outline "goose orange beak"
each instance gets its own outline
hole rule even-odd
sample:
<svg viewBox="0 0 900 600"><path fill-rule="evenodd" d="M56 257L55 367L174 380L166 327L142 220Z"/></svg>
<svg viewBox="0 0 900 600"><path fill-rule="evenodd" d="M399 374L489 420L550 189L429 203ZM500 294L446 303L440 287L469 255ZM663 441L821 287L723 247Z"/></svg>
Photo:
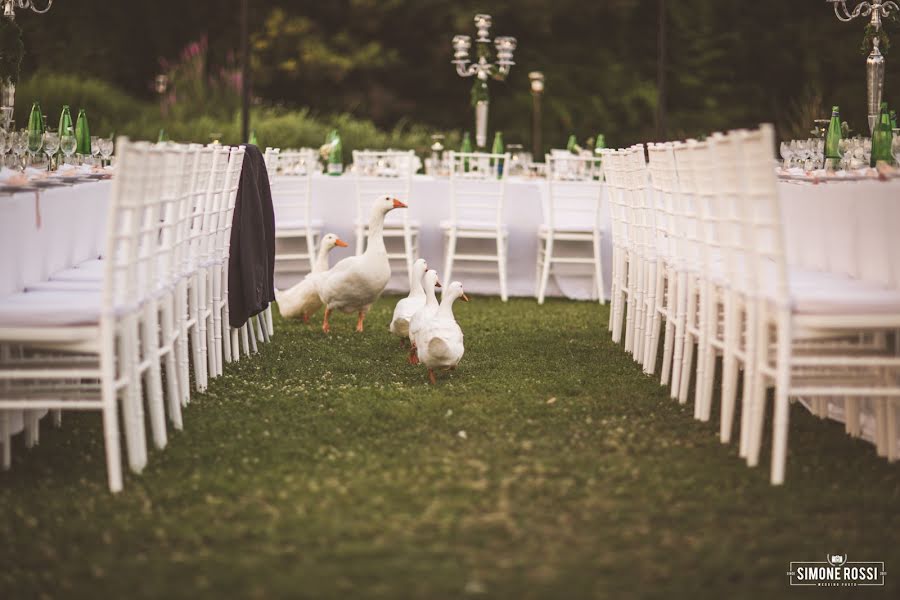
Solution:
<svg viewBox="0 0 900 600"><path fill-rule="evenodd" d="M394 200L393 198L393 208L407 208L407 205L395 198Z"/></svg>
<svg viewBox="0 0 900 600"><path fill-rule="evenodd" d="M463 293L461 297L462 300L466 302L469 302L469 299L465 293Z"/></svg>
<svg viewBox="0 0 900 600"><path fill-rule="evenodd" d="M335 243L336 246L339 247L348 247L348 244L342 240L341 239L337 239Z"/></svg>

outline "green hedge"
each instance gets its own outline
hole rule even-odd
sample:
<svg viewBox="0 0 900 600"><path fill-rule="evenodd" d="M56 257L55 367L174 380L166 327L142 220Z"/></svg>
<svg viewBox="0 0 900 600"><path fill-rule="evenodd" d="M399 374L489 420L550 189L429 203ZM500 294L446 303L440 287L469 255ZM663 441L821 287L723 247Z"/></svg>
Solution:
<svg viewBox="0 0 900 600"><path fill-rule="evenodd" d="M37 73L17 86L16 124L21 127L26 124L33 101L38 100L52 127L56 126L62 106L68 103L74 118L80 108L86 109L92 133L96 135L126 135L134 139L156 140L160 129L164 128L173 141L209 142L214 135L225 144L240 143L240 114L229 120L218 119L211 116L201 116L183 120L163 119L157 103L135 99L101 80L48 73ZM280 108L255 107L251 112L251 124L261 146L286 147L317 147L324 143L327 133L334 128L340 132L345 152L345 161L350 162L352 149L413 149L424 156L430 147L432 130L424 126L402 122L389 131L378 129L372 122L346 114L334 115L315 115L306 109L293 110ZM449 148L459 147L460 132L444 132L446 136L445 145Z"/></svg>

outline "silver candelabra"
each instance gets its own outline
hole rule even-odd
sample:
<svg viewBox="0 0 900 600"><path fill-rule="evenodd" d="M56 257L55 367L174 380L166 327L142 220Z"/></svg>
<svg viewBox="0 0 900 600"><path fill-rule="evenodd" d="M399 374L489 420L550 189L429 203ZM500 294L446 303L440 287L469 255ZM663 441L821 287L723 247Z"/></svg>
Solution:
<svg viewBox="0 0 900 600"><path fill-rule="evenodd" d="M451 63L456 65L457 74L462 77L477 77L476 87L484 91L480 96L473 96L476 115L476 145L483 148L487 142L487 125L489 101L486 90L487 82L491 78L503 81L514 64L513 56L517 43L515 37L505 36L496 37L493 41L496 51L496 63L489 61L491 40L489 35L493 17L486 14L479 14L474 17L477 34L477 60L473 63L469 58L469 51L471 47L471 37L466 35L457 35L453 37L454 59Z"/></svg>
<svg viewBox="0 0 900 600"><path fill-rule="evenodd" d="M15 84L13 78L6 78L0 82L0 114L4 127L8 127L12 118L15 101ZM46 0L46 4L42 8L33 0L0 0L2 3L2 18L14 20L16 9L27 9L39 14L43 14L49 11L54 0Z"/></svg>
<svg viewBox="0 0 900 600"><path fill-rule="evenodd" d="M867 106L870 131L874 130L878 120L884 87L885 59L879 48L880 42L879 36L875 35L872 40L872 50L867 59ZM882 28L882 19L888 17L891 12L900 10L896 2L880 0L863 1L856 5L852 11L847 9L846 0L825 0L833 5L835 14L840 21L845 22L851 21L858 17L870 17L870 24L877 35Z"/></svg>

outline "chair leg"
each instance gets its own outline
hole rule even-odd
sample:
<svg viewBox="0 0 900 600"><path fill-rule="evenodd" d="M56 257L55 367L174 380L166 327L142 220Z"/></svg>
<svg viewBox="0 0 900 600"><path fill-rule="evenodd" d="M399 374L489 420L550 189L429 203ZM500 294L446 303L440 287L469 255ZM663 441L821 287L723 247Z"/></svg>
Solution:
<svg viewBox="0 0 900 600"><path fill-rule="evenodd" d="M713 341L717 339L718 333L719 307L714 285L709 281L708 288L705 333L706 339L704 357L704 370L700 394L700 420L706 422L710 420L715 371L715 367L717 354L716 349L713 345Z"/></svg>
<svg viewBox="0 0 900 600"><path fill-rule="evenodd" d="M176 349L178 345L178 341L173 334L175 328L171 302L167 299L162 311L162 325L164 344L167 348L165 355L165 367L169 418L176 430L181 430L183 426L181 408L181 397L179 381L179 371L176 359Z"/></svg>
<svg viewBox="0 0 900 600"><path fill-rule="evenodd" d="M240 330L238 329L230 328L229 335L231 339L232 354L232 358L234 362L238 362L241 356L240 343Z"/></svg>
<svg viewBox="0 0 900 600"><path fill-rule="evenodd" d="M684 348L686 336L685 334L687 313L687 276L686 272L678 271L676 278L676 314L674 330L675 339L674 343L670 392L671 399L677 398L680 390Z"/></svg>
<svg viewBox="0 0 900 600"><path fill-rule="evenodd" d="M268 330L265 324L264 315L259 313L256 317L260 341L264 343L269 343L269 337Z"/></svg>
<svg viewBox="0 0 900 600"><path fill-rule="evenodd" d="M441 275L448 284L451 282L452 272L454 264L457 240L455 231L451 230L448 234L447 245L447 250L445 258L444 270Z"/></svg>
<svg viewBox="0 0 900 600"><path fill-rule="evenodd" d="M538 304L543 304L549 279L550 272L552 267L554 240L552 230L548 235L546 242L544 246L544 251L542 259L542 267L541 276L538 293Z"/></svg>
<svg viewBox="0 0 900 600"><path fill-rule="evenodd" d="M267 308L265 312L266 324L269 335L271 338L274 334L274 326L272 312L272 305L270 304Z"/></svg>
<svg viewBox="0 0 900 600"><path fill-rule="evenodd" d="M594 274L596 281L599 303L604 305L606 302L606 296L605 283L603 277L602 267L601 236L595 232L593 242L594 264Z"/></svg>
<svg viewBox="0 0 900 600"><path fill-rule="evenodd" d="M777 347L776 386L773 425L773 445L771 471L770 479L773 485L780 485L784 483L786 467L789 426L789 414L790 410L789 397L791 369L791 357L792 339L790 314L784 311L780 311L778 319L777 334Z"/></svg>
<svg viewBox="0 0 900 600"><path fill-rule="evenodd" d="M216 376L209 368L210 362L208 356L211 349L209 345L209 339L207 331L207 293L206 274L205 270L201 269L197 280L196 291L197 295L196 320L196 326L199 332L199 344L201 365L200 366L202 377L202 385L201 390L205 390L208 384L209 378Z"/></svg>
<svg viewBox="0 0 900 600"><path fill-rule="evenodd" d="M179 378L181 403L184 407L189 403L190 397L189 364L188 339L189 333L187 323L188 311L186 282L182 280L178 284L176 288L176 310L175 317L179 334L177 346L177 359L179 371Z"/></svg>
<svg viewBox="0 0 900 600"><path fill-rule="evenodd" d="M213 289L211 306L212 310L213 352L215 371L216 376L221 376L223 372L223 358L224 346L222 336L222 268L220 264L213 267Z"/></svg>
<svg viewBox="0 0 900 600"><path fill-rule="evenodd" d="M158 339L159 333L158 307L153 303L149 303L145 309L143 322L141 359L149 363L145 374L148 392L147 396L153 440L157 448L162 449L166 447L167 442L161 374Z"/></svg>
<svg viewBox="0 0 900 600"><path fill-rule="evenodd" d="M240 328L240 332L244 354L245 356L249 356L251 352L250 347L249 335L248 328L248 324L246 323Z"/></svg>
<svg viewBox="0 0 900 600"><path fill-rule="evenodd" d="M739 449L739 456L746 459L749 452L752 424L753 410L753 404L756 397L755 387L758 381L757 373L758 363L757 337L759 332L756 302L748 301L745 307L745 314L743 328L745 338L744 349L745 362L742 380L741 415ZM740 330L737 337L740 338Z"/></svg>
<svg viewBox="0 0 900 600"><path fill-rule="evenodd" d="M10 411L0 411L0 444L2 444L2 458L0 458L0 462L3 470L9 470L11 467L11 445L10 422Z"/></svg>
<svg viewBox="0 0 900 600"><path fill-rule="evenodd" d="M660 316L662 302L663 268L659 262L655 261L649 264L649 271L647 279L648 285L648 292L645 304L646 308L644 333L643 356L642 362L645 374L652 375L655 371L659 336Z"/></svg>
<svg viewBox="0 0 900 600"><path fill-rule="evenodd" d="M668 317L665 323L665 329L663 349L663 356L661 370L660 384L664 386L669 384L670 378L672 374L673 339L675 334L676 294L676 278L673 270L669 269L666 278L667 280L665 293L666 297L665 304Z"/></svg>
<svg viewBox="0 0 900 600"><path fill-rule="evenodd" d="M114 493L121 491L123 487L123 479L121 459L121 446L118 416L118 399L115 384L116 375L114 359L115 349L115 341L109 337L100 341L104 346L101 351L101 395L103 403L103 410L102 414L104 435L104 444L109 490ZM125 366L120 363L120 369Z"/></svg>
<svg viewBox="0 0 900 600"><path fill-rule="evenodd" d="M697 296L695 286L695 279L689 278L687 286L687 308L682 356L681 373L679 381L678 400L680 404L686 404L688 398L689 386L691 378L691 369L693 365L693 360L694 346L697 341L695 337L689 330L688 323L692 327L696 324L697 314Z"/></svg>
<svg viewBox="0 0 900 600"><path fill-rule="evenodd" d="M628 252L628 266L625 280L628 291L628 295L627 306L624 307L626 312L625 317L625 333L624 348L626 352L633 353L634 326L635 314L636 311L635 304L637 285L637 264L636 257L630 252Z"/></svg>
<svg viewBox="0 0 900 600"><path fill-rule="evenodd" d="M737 307L737 300L732 292L727 292L725 311L723 365L720 420L720 442L724 444L731 440L736 399L736 393L738 369L738 362L736 353L740 344L740 312Z"/></svg>
<svg viewBox="0 0 900 600"><path fill-rule="evenodd" d="M498 259L499 278L501 299L504 303L508 301L507 278L507 240L505 237L498 235L497 241Z"/></svg>
<svg viewBox="0 0 900 600"><path fill-rule="evenodd" d="M189 301L190 319L193 321L193 325L189 327L190 333L190 341L193 365L195 384L198 391L203 391L207 388L206 365L207 362L204 349L205 331L201 330L202 311L200 308L200 296L199 291L198 278L194 278L189 293Z"/></svg>
<svg viewBox="0 0 900 600"><path fill-rule="evenodd" d="M758 303L756 317L757 321L756 334L756 364L754 370L754 378L752 389L751 405L748 409L751 413L747 455L747 466L754 467L758 465L761 446L762 430L766 412L767 388L764 368L768 365L769 337L769 325L766 313L763 307Z"/></svg>
<svg viewBox="0 0 900 600"><path fill-rule="evenodd" d="M543 267L543 258L545 239L540 235L537 236L537 251L535 261L534 293L535 300L539 299L540 291L541 274ZM610 320L610 329L612 325Z"/></svg>
<svg viewBox="0 0 900 600"><path fill-rule="evenodd" d="M139 326L136 317L131 316L126 319L122 326L119 363L122 367L122 373L127 381L122 407L122 414L124 423L129 466L133 472L140 473L143 469L147 462L146 436L143 410L141 376L138 365L139 350L138 331Z"/></svg>

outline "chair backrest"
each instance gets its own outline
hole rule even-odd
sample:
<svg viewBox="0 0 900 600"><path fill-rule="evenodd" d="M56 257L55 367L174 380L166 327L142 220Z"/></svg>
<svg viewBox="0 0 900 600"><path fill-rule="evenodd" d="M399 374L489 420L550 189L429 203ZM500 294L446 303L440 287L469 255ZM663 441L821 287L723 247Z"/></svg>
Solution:
<svg viewBox="0 0 900 600"><path fill-rule="evenodd" d="M678 193L677 197L678 227L681 232L679 255L684 267L698 272L703 266L703 250L704 239L702 235L703 226L701 220L701 201L698 197L696 166L698 150L695 146L697 140L675 143L674 151L678 176Z"/></svg>
<svg viewBox="0 0 900 600"><path fill-rule="evenodd" d="M198 145L191 146L197 155L189 193L188 204L190 213L186 243L187 247L184 257L182 272L185 274L193 272L205 259L205 254L207 234L205 229L209 200L209 187L213 169L213 162L215 158L215 151L213 147Z"/></svg>
<svg viewBox="0 0 900 600"><path fill-rule="evenodd" d="M293 229L302 228L310 229L311 213L312 176L319 171L318 158L316 152L310 149L301 150L275 150L270 157L272 166L267 165L271 188L276 222L276 226Z"/></svg>
<svg viewBox="0 0 900 600"><path fill-rule="evenodd" d="M674 263L678 261L678 246L681 235L681 231L677 224L678 215L676 209L678 189L677 171L674 154L674 143L647 144L650 184L651 204L653 208L656 245L657 253L668 261Z"/></svg>
<svg viewBox="0 0 900 600"><path fill-rule="evenodd" d="M368 223L374 201L386 195L396 197L408 205L412 200L410 194L412 177L416 168L414 151L382 151L354 150L352 154L353 158L353 170L357 201L357 223L363 225ZM385 219L386 226L408 225L409 219L408 210L389 212Z"/></svg>
<svg viewBox="0 0 900 600"><path fill-rule="evenodd" d="M245 147L231 147L229 155L226 172L223 183L221 203L224 205L220 212L215 246L216 258L220 260L229 257L230 237L236 200L240 182L245 152Z"/></svg>
<svg viewBox="0 0 900 600"><path fill-rule="evenodd" d="M163 183L165 160L164 150L145 143L132 143L126 138L118 138L117 143L117 174L114 179L107 221L107 242L102 304L104 317L112 317L134 309L156 291L160 241L162 230Z"/></svg>
<svg viewBox="0 0 900 600"><path fill-rule="evenodd" d="M614 247L623 248L627 246L628 240L628 224L624 207L625 201L625 176L624 172L625 150L608 148L601 151L604 178L605 180L610 211L612 242Z"/></svg>
<svg viewBox="0 0 900 600"><path fill-rule="evenodd" d="M547 165L548 187L549 193L542 204L544 222L551 230L576 226L592 225L595 231L599 231L600 225L602 194L602 181L599 161L592 157L554 157L546 154L545 160Z"/></svg>
<svg viewBox="0 0 900 600"><path fill-rule="evenodd" d="M791 301L780 202L777 189L777 178L773 166L775 158L775 137L773 125L765 124L758 129L748 132L734 132L739 148L738 159L743 176L740 206L743 210L741 216L753 249L755 278L752 282L760 293L768 293L771 299L781 308L789 308Z"/></svg>
<svg viewBox="0 0 900 600"><path fill-rule="evenodd" d="M173 286L182 273L188 250L189 228L191 217L191 194L198 156L198 148L187 145L169 144L165 147L165 159L163 185L163 213L162 217L163 229L160 240L163 257L161 261L161 286Z"/></svg>
<svg viewBox="0 0 900 600"><path fill-rule="evenodd" d="M225 192L229 167L230 147L220 146L214 146L212 166L207 191L207 197L206 212L203 226L205 238L202 244L202 254L204 262L217 260L218 236L225 219L224 215L227 211L227 196Z"/></svg>
<svg viewBox="0 0 900 600"><path fill-rule="evenodd" d="M458 153L451 150L449 157L451 201L451 221L455 226L466 221L485 223L494 223L498 230L502 227L504 220L503 214L505 200L507 167L511 154L469 153Z"/></svg>
<svg viewBox="0 0 900 600"><path fill-rule="evenodd" d="M629 223L629 241L633 250L643 256L650 258L654 256L653 224L649 201L648 189L649 185L649 174L643 145L638 144L630 147L625 151L626 207Z"/></svg>

